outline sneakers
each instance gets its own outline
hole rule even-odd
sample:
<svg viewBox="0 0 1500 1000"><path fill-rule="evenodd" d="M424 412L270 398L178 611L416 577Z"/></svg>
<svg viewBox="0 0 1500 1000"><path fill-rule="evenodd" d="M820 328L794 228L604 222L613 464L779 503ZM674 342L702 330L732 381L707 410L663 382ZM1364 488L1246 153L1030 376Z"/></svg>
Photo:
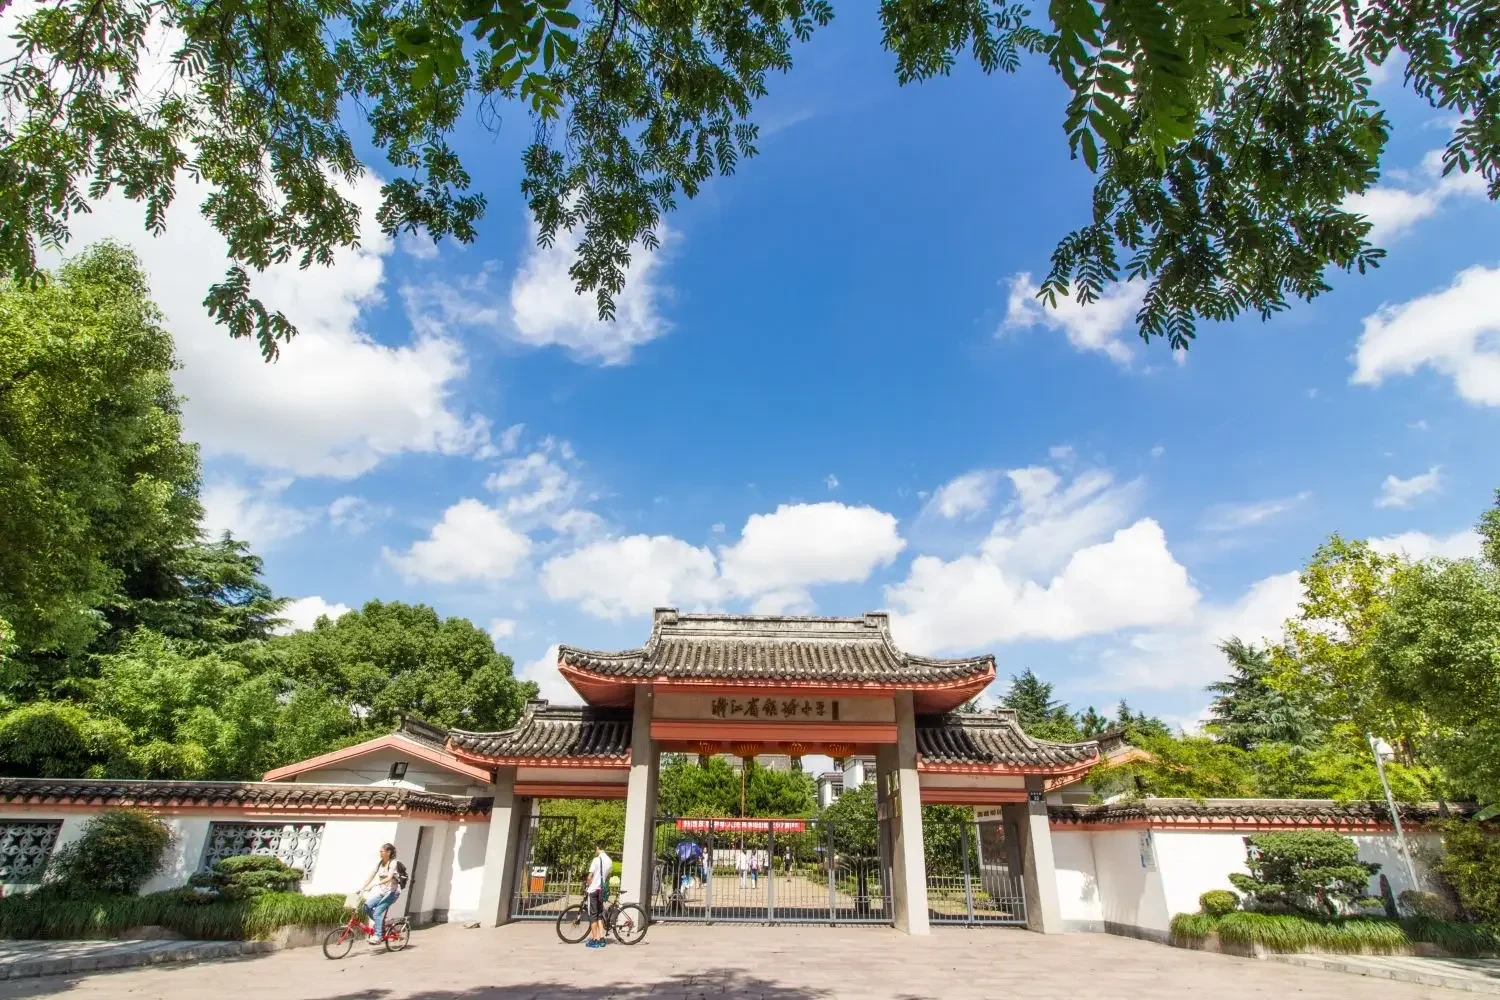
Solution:
<svg viewBox="0 0 1500 1000"><path fill-rule="evenodd" d="M366 939L371 946L378 946L383 943L381 938L372 934Z"/></svg>
<svg viewBox="0 0 1500 1000"><path fill-rule="evenodd" d="M592 940L592 939L586 942L586 947L593 948L601 948L605 947L605 941L601 939L597 940Z"/></svg>

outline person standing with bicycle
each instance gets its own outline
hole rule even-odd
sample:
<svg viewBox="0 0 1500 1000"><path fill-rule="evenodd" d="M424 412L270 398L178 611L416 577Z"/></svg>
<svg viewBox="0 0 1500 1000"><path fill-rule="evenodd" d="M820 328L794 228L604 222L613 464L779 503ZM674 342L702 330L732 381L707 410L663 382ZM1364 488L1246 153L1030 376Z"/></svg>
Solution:
<svg viewBox="0 0 1500 1000"><path fill-rule="evenodd" d="M595 948L605 947L604 908L608 882L613 863L605 851L604 844L596 841L596 856L590 861L585 891L585 904L590 923L589 940L586 947Z"/></svg>

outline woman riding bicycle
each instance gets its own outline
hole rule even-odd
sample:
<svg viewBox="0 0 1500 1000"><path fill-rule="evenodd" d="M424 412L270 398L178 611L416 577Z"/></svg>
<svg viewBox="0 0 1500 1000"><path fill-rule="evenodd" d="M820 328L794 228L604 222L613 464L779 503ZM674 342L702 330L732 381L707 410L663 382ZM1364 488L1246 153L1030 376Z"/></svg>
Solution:
<svg viewBox="0 0 1500 1000"><path fill-rule="evenodd" d="M375 886L375 893L365 898L365 907L373 922L373 930L368 939L369 944L376 946L382 944L385 916L391 905L399 898L401 866L396 859L396 850L393 844L387 843L380 848L378 864L359 891L363 893Z"/></svg>

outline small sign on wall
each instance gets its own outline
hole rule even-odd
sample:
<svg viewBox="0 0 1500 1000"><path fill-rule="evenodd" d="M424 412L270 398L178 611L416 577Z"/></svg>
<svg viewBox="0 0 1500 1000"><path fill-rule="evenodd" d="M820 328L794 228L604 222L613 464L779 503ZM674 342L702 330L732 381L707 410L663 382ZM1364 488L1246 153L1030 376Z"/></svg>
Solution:
<svg viewBox="0 0 1500 1000"><path fill-rule="evenodd" d="M1045 802L1045 796L1043 792L1037 791L1029 791L1027 795L1027 802L1033 804L1040 804Z"/></svg>
<svg viewBox="0 0 1500 1000"><path fill-rule="evenodd" d="M1157 866L1151 830L1140 831L1139 838L1140 862L1143 869L1150 871L1155 871Z"/></svg>

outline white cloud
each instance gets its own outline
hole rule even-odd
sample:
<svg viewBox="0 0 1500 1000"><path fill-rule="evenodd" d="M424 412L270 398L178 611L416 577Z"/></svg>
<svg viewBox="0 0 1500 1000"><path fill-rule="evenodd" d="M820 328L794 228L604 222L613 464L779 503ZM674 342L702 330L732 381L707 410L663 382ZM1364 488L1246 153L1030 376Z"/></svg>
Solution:
<svg viewBox="0 0 1500 1000"><path fill-rule="evenodd" d="M1435 536L1419 531L1410 531L1391 536L1372 538L1368 542L1375 551L1385 554L1401 554L1415 560L1437 557L1455 559L1478 557L1482 551L1482 540L1474 530L1465 530L1446 536Z"/></svg>
<svg viewBox="0 0 1500 1000"><path fill-rule="evenodd" d="M327 512L331 524L353 535L361 534L391 513L389 508L377 506L358 496L347 495L338 497L329 504Z"/></svg>
<svg viewBox="0 0 1500 1000"><path fill-rule="evenodd" d="M1067 463L1072 461L1076 456L1075 450L1072 445L1056 445L1049 448L1049 457L1053 460L1060 463Z"/></svg>
<svg viewBox="0 0 1500 1000"><path fill-rule="evenodd" d="M514 636L518 624L514 619L494 618L490 621L487 631L491 638L497 642Z"/></svg>
<svg viewBox="0 0 1500 1000"><path fill-rule="evenodd" d="M774 513L751 515L734 545L720 547L717 553L670 536L637 535L596 541L546 561L540 574L544 591L553 599L575 601L591 615L612 619L644 614L656 606L671 605L700 608L740 599L751 601L753 613L806 613L815 607L807 588L821 584L862 582L879 566L888 565L904 547L895 516L870 508L828 503L780 505Z"/></svg>
<svg viewBox="0 0 1500 1000"><path fill-rule="evenodd" d="M665 335L671 327L659 313L659 299L668 297L671 290L662 285L659 272L665 250L675 235L664 227L657 227L662 249L651 252L637 245L632 248L630 266L626 269L624 290L615 299L616 317L613 322L599 320L595 295L577 295L574 280L567 272L576 259L580 234L560 233L552 248L536 246L537 228L531 227L531 245L513 280L510 289L510 335L520 342L534 346L559 345L578 357L611 365L628 361L634 348Z"/></svg>
<svg viewBox="0 0 1500 1000"><path fill-rule="evenodd" d="M735 591L746 596L824 583L853 583L865 580L875 568L889 564L905 547L894 516L868 506L854 507L835 502L781 505L773 513L751 515L735 545L719 550L723 579Z"/></svg>
<svg viewBox="0 0 1500 1000"><path fill-rule="evenodd" d="M1378 386L1389 376L1414 374L1424 364L1451 379L1459 396L1470 403L1500 407L1500 311L1494 307L1500 300L1500 268L1477 266L1460 272L1449 287L1396 305L1385 305L1365 318L1354 358L1353 383Z"/></svg>
<svg viewBox="0 0 1500 1000"><path fill-rule="evenodd" d="M960 475L937 489L923 512L948 519L977 515L988 507L1001 475L997 470L975 470Z"/></svg>
<svg viewBox="0 0 1500 1000"><path fill-rule="evenodd" d="M711 532L717 534L723 534L726 530L725 524L721 522L716 522L711 527Z"/></svg>
<svg viewBox="0 0 1500 1000"><path fill-rule="evenodd" d="M541 584L550 598L577 602L585 611L601 618L616 619L649 613L654 607L668 605L696 607L719 601L723 592L712 552L673 537L637 535L595 542L569 553L551 558L541 568Z"/></svg>
<svg viewBox="0 0 1500 1000"><path fill-rule="evenodd" d="M986 557L971 555L947 562L927 555L916 558L905 581L886 588L886 600L895 612L892 627L901 646L924 652L979 648L1024 639L1064 640L1128 628L1167 624L1189 616L1198 596L1186 571L1169 553L1164 534L1155 520L1143 519L1116 531L1108 541L1078 549L1051 580L1038 580L1010 572Z"/></svg>
<svg viewBox="0 0 1500 1000"><path fill-rule="evenodd" d="M1312 495L1308 490L1291 496L1239 503L1221 504L1210 508L1203 520L1203 529L1212 532L1228 532L1241 530L1262 524L1294 509L1306 501Z"/></svg>
<svg viewBox="0 0 1500 1000"><path fill-rule="evenodd" d="M825 484L829 490L833 490L837 489L839 485L839 481L834 474L830 473L825 480Z"/></svg>
<svg viewBox="0 0 1500 1000"><path fill-rule="evenodd" d="M1380 494L1374 502L1376 507L1408 507L1414 499L1424 495L1437 492L1440 488L1440 467L1434 466L1424 473L1404 479L1389 474L1383 481Z"/></svg>
<svg viewBox="0 0 1500 1000"><path fill-rule="evenodd" d="M1137 283L1115 284L1106 287L1100 298L1088 305L1082 305L1073 297L1059 298L1055 308L1049 308L1036 297L1039 290L1027 272L1020 272L1010 279L1007 309L1003 330L1028 329L1040 325L1052 330L1062 330L1071 344L1079 350L1102 352L1119 365L1128 366L1131 360L1131 351L1121 336L1134 327L1134 317L1141 305L1145 289Z"/></svg>
<svg viewBox="0 0 1500 1000"><path fill-rule="evenodd" d="M558 645L553 645L538 659L518 667L518 678L523 681L534 681L538 686L538 696L547 700L553 704L580 704L581 700L577 693L563 678L558 670L559 650Z"/></svg>
<svg viewBox="0 0 1500 1000"><path fill-rule="evenodd" d="M450 583L474 580L496 581L514 576L531 551L531 539L511 526L502 511L488 506L476 499L464 498L446 510L441 520L432 528L428 538L414 542L404 554L384 549L385 557L407 580Z"/></svg>
<svg viewBox="0 0 1500 1000"><path fill-rule="evenodd" d="M277 629L278 634L287 634L295 631L312 629L319 617L327 616L332 621L351 611L351 607L341 603L329 603L320 596L310 596L290 601L278 615L289 623Z"/></svg>
<svg viewBox="0 0 1500 1000"><path fill-rule="evenodd" d="M1183 687L1200 688L1226 674L1226 663L1216 646L1232 636L1251 643L1280 640L1285 620L1297 613L1302 591L1297 572L1289 572L1258 580L1239 599L1227 604L1200 603L1184 622L1169 628L1152 630L1130 636L1100 655L1100 670L1090 686L1113 691L1163 690Z"/></svg>
<svg viewBox="0 0 1500 1000"><path fill-rule="evenodd" d="M1165 453L1165 447L1159 444L1154 446L1150 450L1150 456L1153 458L1161 458Z"/></svg>
<svg viewBox="0 0 1500 1000"><path fill-rule="evenodd" d="M263 362L253 341L234 340L208 317L201 302L210 284L222 280L228 264L225 241L198 212L210 188L182 177L163 237L152 238L142 227L142 207L116 195L73 217L71 252L109 236L135 246L149 275L153 296L166 314L182 365L174 380L184 397L185 432L211 455L236 455L258 466L303 475L358 476L388 458L406 452L461 454L485 451L489 426L482 416L464 414L454 397L467 368L460 343L435 331L398 345L378 342L361 329L361 312L380 303L391 241L381 233L375 218L381 180L368 174L346 193L362 208L361 249L338 252L334 266L299 269L295 260L252 276L252 289L272 309L282 309L300 332L271 365Z"/></svg>
<svg viewBox="0 0 1500 1000"><path fill-rule="evenodd" d="M285 539L304 531L317 520L317 513L284 503L279 499L292 481L284 478L266 480L252 486L228 480L212 480L201 491L200 498L204 511L202 527L205 534L213 538L227 530L237 538L250 542L256 550L265 550Z"/></svg>
<svg viewBox="0 0 1500 1000"><path fill-rule="evenodd" d="M1363 193L1348 197L1341 207L1347 211L1364 216L1373 224L1369 239L1375 243L1389 243L1397 239L1418 222L1433 215L1450 199L1458 197L1487 197L1486 182L1477 171L1461 172L1456 170L1445 177L1442 172L1442 150L1433 150L1426 154L1415 177L1403 178L1417 181L1418 187L1394 187L1382 184Z"/></svg>
<svg viewBox="0 0 1500 1000"><path fill-rule="evenodd" d="M1067 483L1049 467L1030 467L1006 472L1015 497L976 552L948 561L925 554L914 559L904 580L885 589L886 602L894 609L893 627L903 645L926 652L981 648L994 643L1030 639L1068 639L1125 628L1159 625L1188 616L1198 597L1185 569L1169 553L1161 526L1147 518L1131 520L1142 488L1139 481L1117 485L1108 471L1087 471Z"/></svg>
<svg viewBox="0 0 1500 1000"><path fill-rule="evenodd" d="M499 452L503 454L511 454L517 450L526 425L520 422L509 426L500 434L497 444Z"/></svg>

